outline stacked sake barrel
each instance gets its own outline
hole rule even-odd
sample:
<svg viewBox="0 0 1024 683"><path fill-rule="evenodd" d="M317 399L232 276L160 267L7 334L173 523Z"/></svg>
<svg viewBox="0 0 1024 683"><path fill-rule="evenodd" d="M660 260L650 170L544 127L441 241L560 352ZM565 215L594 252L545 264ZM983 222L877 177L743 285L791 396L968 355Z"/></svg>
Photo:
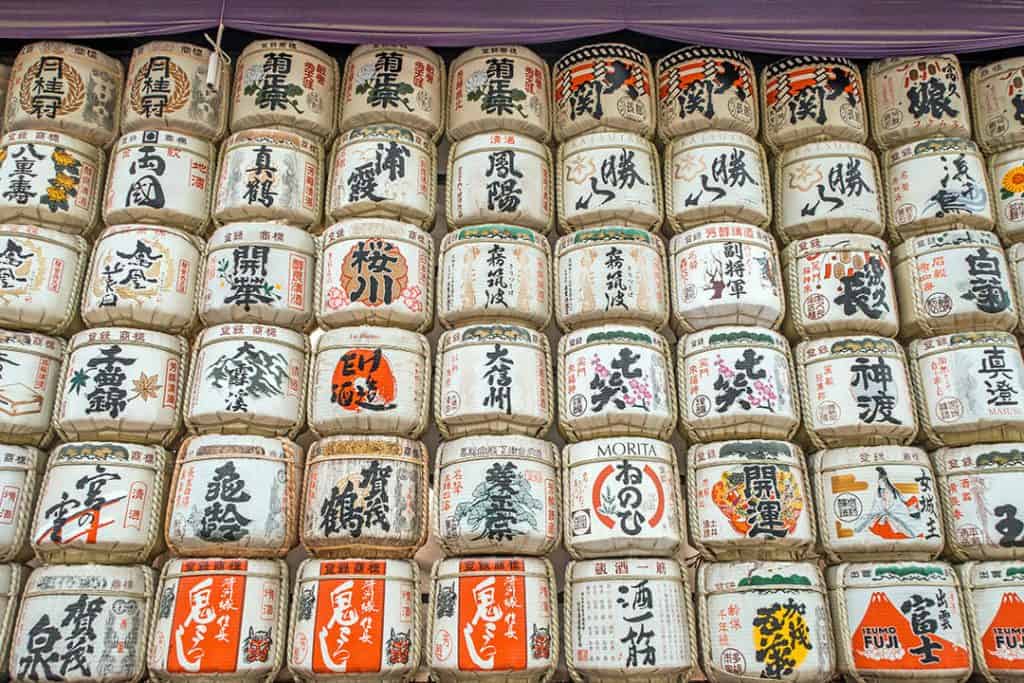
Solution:
<svg viewBox="0 0 1024 683"><path fill-rule="evenodd" d="M558 544L561 528L561 479L558 447L546 440L555 409L551 352L546 331L551 318L550 248L547 235L555 221L552 157L547 144L551 136L550 75L546 62L521 45L468 49L451 63L447 94L448 152L445 217L448 231L441 243L438 267L437 318L444 330L438 341L433 391L434 418L442 440L435 455L432 525L443 556L433 566L430 579L430 604L426 630L427 664L437 680L546 680L556 669L560 637L556 583L549 557Z"/></svg>

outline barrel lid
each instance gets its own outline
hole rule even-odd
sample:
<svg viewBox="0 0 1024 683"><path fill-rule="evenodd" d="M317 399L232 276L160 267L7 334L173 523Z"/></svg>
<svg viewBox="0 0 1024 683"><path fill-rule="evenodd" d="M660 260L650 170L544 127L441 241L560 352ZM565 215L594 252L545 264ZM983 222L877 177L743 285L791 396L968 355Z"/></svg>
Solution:
<svg viewBox="0 0 1024 683"><path fill-rule="evenodd" d="M956 567L961 580L975 589L1003 587L1019 591L1024 587L1024 561L1016 560L999 561L968 562Z"/></svg>
<svg viewBox="0 0 1024 683"><path fill-rule="evenodd" d="M426 337L422 334L399 328L366 326L355 326L326 331L316 342L316 354L329 350L359 346L387 346L420 353L429 352L429 346Z"/></svg>
<svg viewBox="0 0 1024 683"><path fill-rule="evenodd" d="M994 233L987 231L970 229L961 227L941 232L922 235L909 239L894 247L893 252L894 261L898 263L908 258L924 256L933 252L954 248L964 248L987 247L1002 249L999 239Z"/></svg>
<svg viewBox="0 0 1024 683"><path fill-rule="evenodd" d="M417 55L423 58L433 61L438 64L442 63L441 57L434 51L426 47L406 44L394 43L371 43L357 46L351 53L350 58L355 58L365 54L382 50L399 51Z"/></svg>
<svg viewBox="0 0 1024 683"><path fill-rule="evenodd" d="M720 441L694 445L688 450L687 461L696 469L728 463L747 462L770 462L786 465L804 470L803 451L798 445L781 440L743 439L739 440Z"/></svg>
<svg viewBox="0 0 1024 683"><path fill-rule="evenodd" d="M629 59L642 64L650 64L647 54L623 43L604 42L602 43L593 43L579 47L567 53L556 61L554 68L556 73L569 67L579 61L596 57L617 57Z"/></svg>
<svg viewBox="0 0 1024 683"><path fill-rule="evenodd" d="M307 337L303 334L290 329L277 326L262 324L234 323L226 323L204 328L196 341L196 345L200 347L206 346L222 340L257 337L270 343L277 343L289 346L301 351L305 351L307 344Z"/></svg>
<svg viewBox="0 0 1024 683"><path fill-rule="evenodd" d="M31 593L41 594L61 592L69 588L80 589L86 592L97 591L119 591L129 595L147 595L147 582L151 582L153 569L140 565L120 565L80 564L70 565L52 564L38 567L30 574L25 589L26 598ZM83 579L87 579L87 588L80 585Z"/></svg>
<svg viewBox="0 0 1024 683"><path fill-rule="evenodd" d="M674 447L668 442L646 437L620 436L594 439L564 445L563 456L565 465L571 467L584 462L594 460L606 461L640 457L657 459L675 463L676 455Z"/></svg>
<svg viewBox="0 0 1024 683"><path fill-rule="evenodd" d="M802 239L792 242L783 249L781 257L782 264L786 265L797 259L829 252L851 251L866 252L871 252L888 260L889 248L885 241L869 235L850 233L839 233L819 236Z"/></svg>
<svg viewBox="0 0 1024 683"><path fill-rule="evenodd" d="M559 238L556 244L555 250L556 256L560 256L568 249L581 245L594 244L600 247L603 243L618 242L631 242L648 245L656 250L660 254L664 254L664 246L662 240L656 235L644 229L619 226L601 226L572 232Z"/></svg>
<svg viewBox="0 0 1024 683"><path fill-rule="evenodd" d="M442 240L441 245L442 251L449 249L462 242L478 240L484 240L522 242L537 246L549 254L550 248L547 240L537 232L528 228L504 224L484 224L460 229L446 234Z"/></svg>
<svg viewBox="0 0 1024 683"><path fill-rule="evenodd" d="M411 239L422 244L426 248L431 248L433 244L430 234L420 228L408 223L392 219L371 217L369 218L353 218L345 219L333 224L324 231L321 240L324 248L347 239L379 237L398 239Z"/></svg>
<svg viewBox="0 0 1024 683"><path fill-rule="evenodd" d="M720 326L686 335L683 342L685 355L740 345L747 346L769 348L782 352L789 351L789 344L781 334L767 328L736 326Z"/></svg>
<svg viewBox="0 0 1024 683"><path fill-rule="evenodd" d="M885 356L892 358L903 358L902 348L895 340L885 337L870 335L861 336L825 337L820 339L804 341L798 344L796 348L796 354L801 364L828 358L828 359L866 353Z"/></svg>
<svg viewBox="0 0 1024 683"><path fill-rule="evenodd" d="M443 353L449 351L452 346L480 343L478 344L490 344L495 342L518 343L547 347L547 337L523 326L498 324L486 324L462 327L447 331L442 334L438 343L438 350Z"/></svg>
<svg viewBox="0 0 1024 683"><path fill-rule="evenodd" d="M954 571L950 565L943 562L924 562L895 561L891 562L870 562L844 563L826 568L826 576L829 587L857 588L883 584L902 583L933 584L953 586L956 582Z"/></svg>
<svg viewBox="0 0 1024 683"><path fill-rule="evenodd" d="M232 134L225 139L222 146L222 154L227 155L235 148L239 147L259 145L270 145L289 148L295 151L317 157L319 161L323 156L323 147L311 137L293 130L285 130L277 128L254 128L240 131Z"/></svg>
<svg viewBox="0 0 1024 683"><path fill-rule="evenodd" d="M676 138L670 142L668 155L671 156L684 151L706 146L719 146L744 147L757 150L758 154L763 155L763 148L756 139L745 133L738 131L708 129Z"/></svg>
<svg viewBox="0 0 1024 683"><path fill-rule="evenodd" d="M920 55L898 56L890 56L872 61L869 66L869 72L873 73L894 68L903 64L922 61L926 61L945 60L954 62L959 69L959 61L955 54L948 53L941 54Z"/></svg>
<svg viewBox="0 0 1024 683"><path fill-rule="evenodd" d="M506 130L497 130L488 132L478 133L454 143L450 153L457 161L459 157L478 152L490 153L497 150L510 149L526 153L530 153L550 159L550 148L538 141L522 133Z"/></svg>
<svg viewBox="0 0 1024 683"><path fill-rule="evenodd" d="M933 453L937 471L942 475L952 475L962 472L979 472L992 471L1008 467L1019 468L1024 466L1024 443L1014 442L997 444L982 444L952 448L940 448Z"/></svg>
<svg viewBox="0 0 1024 683"><path fill-rule="evenodd" d="M578 135L562 143L559 149L561 157L565 158L572 154L586 151L596 148L610 147L627 148L644 151L653 158L656 153L655 147L647 138L635 133L619 130L615 131L594 132Z"/></svg>
<svg viewBox="0 0 1024 683"><path fill-rule="evenodd" d="M710 47L698 45L689 45L676 50L666 55L657 62L658 71L671 68L677 65L693 59L702 58L729 59L739 62L746 66L749 70L753 69L752 62L748 57L737 51L725 48Z"/></svg>
<svg viewBox="0 0 1024 683"><path fill-rule="evenodd" d="M197 255L202 251L204 244L199 237L178 228L168 226L148 224L134 224L129 223L112 225L103 229L96 237L96 244L107 238L126 233L140 232L145 233L159 233L185 241L195 250Z"/></svg>
<svg viewBox="0 0 1024 683"><path fill-rule="evenodd" d="M182 354L187 348L187 343L184 338L162 332L138 328L120 327L105 327L84 330L72 336L69 342L69 349L72 353L79 349L94 345L121 344L138 344L156 347L164 351L177 355Z"/></svg>
<svg viewBox="0 0 1024 683"><path fill-rule="evenodd" d="M103 157L100 148L89 143L67 134L50 131L31 129L23 129L21 130L12 130L4 135L2 146L26 143L30 142L37 145L49 145L66 149L84 156L90 160L97 161Z"/></svg>
<svg viewBox="0 0 1024 683"><path fill-rule="evenodd" d="M502 435L468 436L442 442L438 445L436 456L442 467L465 460L485 457L489 460L531 459L544 461L556 470L560 462L558 448L553 443L540 439L523 435L511 434Z"/></svg>
<svg viewBox="0 0 1024 683"><path fill-rule="evenodd" d="M215 148L211 142L196 136L169 130L149 128L126 133L119 138L114 149L114 157L119 152L125 149L146 145L167 145L183 148L196 155L209 160L214 156Z"/></svg>
<svg viewBox="0 0 1024 683"><path fill-rule="evenodd" d="M772 62L765 66L763 73L764 80L773 77L790 69L799 67L829 65L838 65L851 70L859 77L859 69L851 60L839 57L805 55L801 56L792 56Z"/></svg>
<svg viewBox="0 0 1024 683"><path fill-rule="evenodd" d="M335 579L344 578L405 580L412 581L416 575L412 560L350 558L334 560L308 558L302 562L297 571L296 582L323 579Z"/></svg>
<svg viewBox="0 0 1024 683"><path fill-rule="evenodd" d="M198 51L203 55L204 60L211 54L211 50L203 46L192 43L179 41L157 40L151 40L141 45L133 50L133 56L138 55L144 55L153 53L172 52L177 53L185 49L191 52Z"/></svg>
<svg viewBox="0 0 1024 683"><path fill-rule="evenodd" d="M13 352L22 352L39 353L59 362L62 360L65 348L65 341L60 338L27 332L0 330L0 349Z"/></svg>
<svg viewBox="0 0 1024 683"><path fill-rule="evenodd" d="M208 239L208 247L210 251L223 247L232 247L244 243L267 244L272 247L279 246L313 256L316 252L316 244L312 235L302 229L283 224L270 222L232 222L224 225L213 232Z"/></svg>
<svg viewBox="0 0 1024 683"><path fill-rule="evenodd" d="M1024 56L1017 56L999 60L973 68L970 75L973 85L986 78L995 76L1010 71L1014 71L1024 69Z"/></svg>
<svg viewBox="0 0 1024 683"><path fill-rule="evenodd" d="M888 151L886 158L890 164L896 164L908 161L912 158L924 155L943 153L960 153L980 156L979 148L973 141L965 138L954 138L945 137L941 138L934 138L912 142L896 147Z"/></svg>
<svg viewBox="0 0 1024 683"><path fill-rule="evenodd" d="M34 470L46 462L46 456L40 449L30 446L4 444L0 444L0 469L9 469L13 468L17 469ZM6 566L0 563L0 567Z"/></svg>
<svg viewBox="0 0 1024 683"><path fill-rule="evenodd" d="M418 132L410 128L391 123L381 123L357 127L343 133L339 138L339 148L347 145L365 141L370 142L387 140L414 145L423 148L432 154L436 151L433 143Z"/></svg>
<svg viewBox="0 0 1024 683"><path fill-rule="evenodd" d="M913 340L908 347L908 356L913 359L919 359L924 356L939 352L958 350L979 345L992 346L1001 346L1019 351L1019 347L1013 334L1007 332L993 331L986 331L982 332L960 332Z"/></svg>
<svg viewBox="0 0 1024 683"><path fill-rule="evenodd" d="M546 69L546 62L536 53L525 46L517 45L494 45L496 46L475 47L462 52L452 61L450 69L453 72L469 61L480 58L484 58L498 53L512 57L517 57L534 63Z"/></svg>
<svg viewBox="0 0 1024 683"><path fill-rule="evenodd" d="M560 338L560 353L570 352L577 347L584 344L599 343L612 345L617 344L627 344L657 346L662 353L668 354L668 345L664 338L659 334L644 327L632 325L605 324L574 331Z"/></svg>
<svg viewBox="0 0 1024 683"><path fill-rule="evenodd" d="M678 561L667 558L642 557L644 558L614 558L576 561L570 564L567 570L567 583L592 579L610 581L631 579L637 577L643 577L655 580L684 580L684 576Z"/></svg>
<svg viewBox="0 0 1024 683"><path fill-rule="evenodd" d="M273 50L291 49L309 54L333 66L337 62L325 52L307 43L289 38L268 38L253 41L246 46L237 60L239 66L256 53ZM284 47L284 44L295 47Z"/></svg>
<svg viewBox="0 0 1024 683"><path fill-rule="evenodd" d="M810 157L836 156L851 157L858 157L870 160L874 165L877 161L873 151L866 145L850 141L830 140L804 144L786 150L779 155L778 162L780 167L800 161Z"/></svg>
<svg viewBox="0 0 1024 683"><path fill-rule="evenodd" d="M220 558L198 559L172 558L168 560L163 569L164 576L168 578L175 578L190 574L219 573L232 573L250 576L256 575L272 578L287 577L287 565L281 560L257 559Z"/></svg>
<svg viewBox="0 0 1024 683"><path fill-rule="evenodd" d="M765 248L773 251L777 248L773 237L769 232L754 225L740 222L716 222L704 224L674 235L670 241L670 251L675 254L689 247L705 243L719 243L723 241L740 241L757 243Z"/></svg>
<svg viewBox="0 0 1024 683"><path fill-rule="evenodd" d="M55 463L74 464L98 461L150 464L159 469L168 461L168 454L162 447L153 445L144 445L118 442L84 441L59 444L51 451L49 462L51 466Z"/></svg>
<svg viewBox="0 0 1024 683"><path fill-rule="evenodd" d="M1008 162L1018 163L1024 156L1024 146L1019 145L1012 148L988 156L989 164L992 167L996 167ZM1016 68L1024 69L1024 57L1020 57L1021 65Z"/></svg>
<svg viewBox="0 0 1024 683"><path fill-rule="evenodd" d="M824 592L824 585L820 572L815 564L807 562L738 561L734 562L708 563L701 566L698 577L701 594L728 593L762 590L768 591L783 590L796 590Z"/></svg>
<svg viewBox="0 0 1024 683"><path fill-rule="evenodd" d="M103 68L117 72L120 76L119 80L124 81L124 68L120 61L98 50L87 46L63 41L38 41L24 46L18 54L15 64L26 54L32 56L37 53L55 52L61 54L66 54L70 53L72 57L94 61L100 64Z"/></svg>
<svg viewBox="0 0 1024 683"><path fill-rule="evenodd" d="M340 435L322 438L310 447L309 456L310 463L319 459L340 455L356 457L377 458L385 457L415 459L425 464L428 457L426 449L422 442L402 437L385 435Z"/></svg>
<svg viewBox="0 0 1024 683"><path fill-rule="evenodd" d="M39 239L60 244L80 254L84 254L89 247L88 242L80 236L40 226L20 224L0 224L0 236L18 237Z"/></svg>
<svg viewBox="0 0 1024 683"><path fill-rule="evenodd" d="M923 449L911 446L887 445L861 446L819 450L811 456L812 467L818 472L822 473L851 467L885 465L932 466L928 455Z"/></svg>
<svg viewBox="0 0 1024 683"><path fill-rule="evenodd" d="M250 434L242 435L208 434L189 437L181 444L178 461L183 462L215 455L231 458L259 457L293 461L298 453L298 460L301 464L302 448L286 438L259 436Z"/></svg>
<svg viewBox="0 0 1024 683"><path fill-rule="evenodd" d="M434 570L439 578L444 578L460 576L514 573L532 575L550 575L552 570L547 560L533 557L492 557L450 558L441 560L436 563Z"/></svg>

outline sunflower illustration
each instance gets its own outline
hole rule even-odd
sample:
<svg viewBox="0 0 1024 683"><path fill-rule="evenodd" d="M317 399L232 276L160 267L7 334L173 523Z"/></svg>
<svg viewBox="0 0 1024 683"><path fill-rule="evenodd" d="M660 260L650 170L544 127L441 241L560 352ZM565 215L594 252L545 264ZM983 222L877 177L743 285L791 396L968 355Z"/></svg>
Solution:
<svg viewBox="0 0 1024 683"><path fill-rule="evenodd" d="M59 148L52 153L52 158L56 166L68 167L74 165L78 162L69 152Z"/></svg>
<svg viewBox="0 0 1024 683"><path fill-rule="evenodd" d="M1004 174L1001 184L1001 193L1002 199L1007 199L1017 194L1024 194L1024 164L1020 164L1010 169Z"/></svg>
<svg viewBox="0 0 1024 683"><path fill-rule="evenodd" d="M56 185L63 189L68 190L73 188L78 184L78 179L72 177L64 173L57 173L53 181Z"/></svg>
<svg viewBox="0 0 1024 683"><path fill-rule="evenodd" d="M52 187L46 188L47 197L52 204L67 204L67 192L59 187L50 186Z"/></svg>

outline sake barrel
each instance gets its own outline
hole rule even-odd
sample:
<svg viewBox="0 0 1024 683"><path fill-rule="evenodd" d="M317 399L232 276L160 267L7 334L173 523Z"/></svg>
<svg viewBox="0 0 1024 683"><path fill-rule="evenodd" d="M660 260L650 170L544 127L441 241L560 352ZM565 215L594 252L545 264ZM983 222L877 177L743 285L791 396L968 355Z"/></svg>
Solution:
<svg viewBox="0 0 1024 683"><path fill-rule="evenodd" d="M551 152L547 145L522 134L507 131L476 134L453 144L449 152L446 182L446 221L450 229L493 223L511 224L548 234L554 224L556 214Z"/></svg>
<svg viewBox="0 0 1024 683"><path fill-rule="evenodd" d="M1020 310L1022 298L1022 292L1024 292L1024 248L1013 243L1007 251L1007 255L1013 288L1014 297L1013 302L1015 307ZM1020 329L1018 326L1018 333Z"/></svg>
<svg viewBox="0 0 1024 683"><path fill-rule="evenodd" d="M190 432L239 434L295 437L305 424L305 385L308 369L309 341L306 335L285 328L255 324L224 324L204 329L196 338L186 401L185 422Z"/></svg>
<svg viewBox="0 0 1024 683"><path fill-rule="evenodd" d="M315 344L308 384L307 403L309 428L317 436L344 434L392 434L417 439L427 427L430 402L431 357L429 343L422 334L394 328L361 326L332 330L321 335Z"/></svg>
<svg viewBox="0 0 1024 683"><path fill-rule="evenodd" d="M411 558L428 539L429 455L422 442L391 436L344 436L325 437L310 448L306 465L300 533L302 546L316 557L378 557Z"/></svg>
<svg viewBox="0 0 1024 683"><path fill-rule="evenodd" d="M204 233L210 222L210 211L217 152L212 144L203 139L165 130L147 129L129 133L121 137L112 153L103 212L104 222L108 225L128 223L148 223L174 226L200 234Z"/></svg>
<svg viewBox="0 0 1024 683"><path fill-rule="evenodd" d="M233 132L260 127L289 128L306 132L322 139L331 137L335 130L337 95L339 84L339 73L337 61L326 53L308 44L299 41L272 38L255 41L247 45L238 59L235 71L230 127Z"/></svg>
<svg viewBox="0 0 1024 683"><path fill-rule="evenodd" d="M1024 440L1024 407L1020 394L1024 373L1024 362L1019 345L1011 333L988 331L984 332L963 332L912 341L908 348L912 376L918 397L922 436L933 446L952 446Z"/></svg>
<svg viewBox="0 0 1024 683"><path fill-rule="evenodd" d="M936 138L908 144L884 152L884 175L889 186L886 207L889 230L898 241L909 239L923 233L937 232L955 227L991 230L995 216L994 206L984 161L975 144L968 139Z"/></svg>
<svg viewBox="0 0 1024 683"><path fill-rule="evenodd" d="M970 99L976 138L981 148L989 155L1024 143L1024 75L1024 58L1014 57L979 66L970 72Z"/></svg>
<svg viewBox="0 0 1024 683"><path fill-rule="evenodd" d="M809 457L817 504L816 508L821 550L829 562L910 559L924 561L935 559L944 548L940 493L942 486L935 478L929 456L919 448L907 446L865 446L821 450Z"/></svg>
<svg viewBox="0 0 1024 683"><path fill-rule="evenodd" d="M429 230L433 227L436 199L436 147L431 141L412 129L382 124L357 128L343 133L334 143L327 185L326 215L333 220L362 217L389 218L404 221Z"/></svg>
<svg viewBox="0 0 1024 683"><path fill-rule="evenodd" d="M729 562L703 564L697 571L697 600L702 648L701 669L711 682L718 683L745 683L770 678L801 682L826 681L833 677L836 665L832 629L821 573L815 564L799 562Z"/></svg>
<svg viewBox="0 0 1024 683"><path fill-rule="evenodd" d="M691 446L687 456L687 514L691 543L706 559L716 561L744 559L785 560L804 559L812 555L816 541L814 509L804 465L804 455L799 446L784 441L762 440L731 440Z"/></svg>
<svg viewBox="0 0 1024 683"><path fill-rule="evenodd" d="M563 233L603 224L617 224L656 231L662 220L661 186L657 150L650 141L634 133L622 132L601 132L577 136L559 145L557 183L559 228Z"/></svg>
<svg viewBox="0 0 1024 683"><path fill-rule="evenodd" d="M220 56L212 63L215 72L210 73L212 51L189 43L166 41L150 41L133 50L128 70L122 109L121 129L125 133L155 128L164 129L209 140L221 139L227 128L231 72L230 61ZM217 85L211 88L207 83L211 81Z"/></svg>
<svg viewBox="0 0 1024 683"><path fill-rule="evenodd" d="M972 670L972 658L964 620L964 610L958 581L952 566L942 562L893 562L844 563L826 568L829 600L834 618L839 672L858 680L877 682L925 679L942 683L959 683L967 680Z"/></svg>
<svg viewBox="0 0 1024 683"><path fill-rule="evenodd" d="M50 334L63 334L73 324L78 307L80 290L88 262L88 244L82 237L32 225L0 224L0 318L0 325L8 329L34 330Z"/></svg>
<svg viewBox="0 0 1024 683"><path fill-rule="evenodd" d="M0 489L5 493L0 499L0 546L0 562L17 562L29 560L32 555L29 540L31 519L39 488L39 483L47 461L47 456L42 451L30 446L0 445ZM0 568L0 595L3 591L3 570Z"/></svg>
<svg viewBox="0 0 1024 683"><path fill-rule="evenodd" d="M272 129L255 129L232 134L221 146L219 171L212 215L218 224L234 221L274 221L305 228L319 224L323 215L323 147L302 134Z"/></svg>
<svg viewBox="0 0 1024 683"><path fill-rule="evenodd" d="M494 224L459 229L449 233L442 239L437 274L437 317L442 326L448 329L464 325L506 322L541 330L547 327L551 317L552 301L551 250L547 238L531 230L505 224Z"/></svg>
<svg viewBox="0 0 1024 683"><path fill-rule="evenodd" d="M677 347L678 378L681 430L692 443L738 438L791 439L799 426L801 410L799 406L790 345L782 335L765 328L722 326L685 335Z"/></svg>
<svg viewBox="0 0 1024 683"><path fill-rule="evenodd" d="M437 368L433 392L434 417L440 433L445 439L478 434L519 434L543 438L553 422L554 402L552 382L552 365L547 335L519 326L494 324L467 326L442 333L437 346Z"/></svg>
<svg viewBox="0 0 1024 683"><path fill-rule="evenodd" d="M997 236L989 231L955 229L911 238L896 247L893 252L902 333L904 337L911 338L976 329L1013 330L1018 324L1018 308L1013 296L1011 269Z"/></svg>
<svg viewBox="0 0 1024 683"><path fill-rule="evenodd" d="M164 565L159 584L159 605L153 620L148 649L148 668L151 679L158 681L218 681L229 683L271 681L283 665L287 633L288 569L283 560L218 558L214 559L171 559Z"/></svg>
<svg viewBox="0 0 1024 683"><path fill-rule="evenodd" d="M446 73L443 59L429 48L409 45L364 44L355 48L346 61L340 107L340 128L344 130L367 125L384 123L404 126L420 131L435 142L444 130Z"/></svg>
<svg viewBox="0 0 1024 683"><path fill-rule="evenodd" d="M6 444L27 444L39 447L47 445L53 435L51 420L58 391L64 357L65 343L62 339L38 334L0 330L0 415L0 438Z"/></svg>
<svg viewBox="0 0 1024 683"><path fill-rule="evenodd" d="M918 431L914 397L904 350L896 341L881 336L828 337L800 343L796 348L796 370L804 419L802 436L816 449L855 445L868 446L911 443Z"/></svg>
<svg viewBox="0 0 1024 683"><path fill-rule="evenodd" d="M519 557L477 557L438 560L432 567L430 613L427 633L430 641L426 659L432 675L441 683L456 681L521 681L525 683L538 683L552 677L558 658L559 631L556 586L552 568L547 559Z"/></svg>
<svg viewBox="0 0 1024 683"><path fill-rule="evenodd" d="M419 571L416 562L403 560L319 560L310 558L303 561L298 570L292 603L288 669L299 682L378 681L382 683L402 683L419 668L422 646L422 632ZM357 622L361 631L357 640L351 627Z"/></svg>
<svg viewBox="0 0 1024 683"><path fill-rule="evenodd" d="M757 136L759 129L759 118L755 71L751 60L741 53L728 49L691 45L674 51L659 60L656 65L659 104L658 121L658 133L663 142L711 129L734 131L753 137Z"/></svg>
<svg viewBox="0 0 1024 683"><path fill-rule="evenodd" d="M85 235L98 223L105 161L104 153L97 147L64 134L39 130L20 130L6 133L0 146L0 221L7 223L27 223Z"/></svg>
<svg viewBox="0 0 1024 683"><path fill-rule="evenodd" d="M787 150L777 157L774 172L774 204L777 212L775 230L783 242L839 232L881 236L886 228L883 216L884 196L882 178L875 154L866 146L855 142L825 141L801 145Z"/></svg>
<svg viewBox="0 0 1024 683"><path fill-rule="evenodd" d="M4 129L8 131L31 129L66 133L97 146L105 147L116 139L120 121L120 106L125 73L120 61L86 46L51 41L26 44L20 51L12 68L4 119Z"/></svg>
<svg viewBox="0 0 1024 683"><path fill-rule="evenodd" d="M666 220L673 231L678 232L714 221L736 221L767 227L773 214L766 157L761 145L753 138L743 133L732 131L708 130L672 140L668 145L665 155L664 182Z"/></svg>
<svg viewBox="0 0 1024 683"><path fill-rule="evenodd" d="M765 143L775 152L798 145L825 140L837 140L862 143L867 141L868 123L866 108L863 98L864 88L858 67L850 60L835 57L813 56L792 56L770 63L762 71L762 127Z"/></svg>
<svg viewBox="0 0 1024 683"><path fill-rule="evenodd" d="M989 179L994 192L995 228L1004 242L1010 244L1024 240L1024 149L1016 147L988 157Z"/></svg>
<svg viewBox="0 0 1024 683"><path fill-rule="evenodd" d="M565 446L562 499L565 549L576 559L612 556L674 556L684 542L683 513L675 448L669 442L643 437L598 438Z"/></svg>
<svg viewBox="0 0 1024 683"><path fill-rule="evenodd" d="M649 138L655 133L656 117L652 66L647 55L631 46L619 43L592 43L573 50L556 61L553 69L554 91L554 133L558 141L563 142L584 134L601 131L625 131Z"/></svg>
<svg viewBox="0 0 1024 683"><path fill-rule="evenodd" d="M967 626L973 647L973 662L975 670L988 681L1020 681L1024 676L1024 631L1020 615L1024 598L1024 565L1019 561L969 562L956 567L962 587Z"/></svg>
<svg viewBox="0 0 1024 683"><path fill-rule="evenodd" d="M173 333L187 332L196 322L196 304L205 243L195 236L175 228L136 224L107 227L97 236L82 296L82 320L90 327L120 325L143 327Z"/></svg>
<svg viewBox="0 0 1024 683"><path fill-rule="evenodd" d="M187 438L180 449L169 494L164 528L168 547L177 556L283 557L298 543L298 520L303 468L303 449L288 439L248 435L243 436L212 434Z"/></svg>
<svg viewBox="0 0 1024 683"><path fill-rule="evenodd" d="M738 325L777 328L782 322L785 308L778 252L774 238L766 231L748 224L736 223L718 223L692 228L673 237L669 242L672 326L678 336L713 327L725 325Z"/></svg>
<svg viewBox="0 0 1024 683"><path fill-rule="evenodd" d="M959 61L953 53L939 55L891 57L872 62L868 69L868 91L874 140L883 149L930 137L971 138L971 126L964 80Z"/></svg>
<svg viewBox="0 0 1024 683"><path fill-rule="evenodd" d="M8 662L8 658L15 620L18 610L27 572L26 568L18 564L0 564L0 631L3 639L0 643L0 657L4 663Z"/></svg>
<svg viewBox="0 0 1024 683"><path fill-rule="evenodd" d="M496 131L513 131L546 143L551 136L550 73L547 63L537 54L524 46L512 45L475 47L462 53L452 62L448 82L448 136L453 140L463 140L475 134Z"/></svg>
<svg viewBox="0 0 1024 683"><path fill-rule="evenodd" d="M613 321L659 330L665 325L669 314L669 290L665 269L665 247L659 236L637 228L606 226L575 231L560 238L555 246L555 316L558 326L565 331L575 330L586 326Z"/></svg>
<svg viewBox="0 0 1024 683"><path fill-rule="evenodd" d="M445 554L449 556L471 555L484 553L547 556L555 547L561 535L561 495L559 475L560 459L558 449L554 444L527 436L507 434L499 436L469 436L442 442L438 447L433 478L437 488L433 522L436 536Z"/></svg>
<svg viewBox="0 0 1024 683"><path fill-rule="evenodd" d="M4 63L0 65L0 106L4 106L6 103L8 93L11 74L11 65ZM0 120L0 131L3 131L3 122ZM4 657L3 661L6 661L6 652L0 652Z"/></svg>
<svg viewBox="0 0 1024 683"><path fill-rule="evenodd" d="M182 400L188 373L188 344L183 337L138 328L109 327L79 332L70 339L58 393L60 398L54 411L54 425L63 441L107 440L137 443L158 443L167 447L176 438L182 425Z"/></svg>
<svg viewBox="0 0 1024 683"><path fill-rule="evenodd" d="M80 565L58 565L41 566L31 571L26 584L12 637L5 641L11 643L11 681L59 680L78 683L101 681L112 683L132 683L142 680L146 674L145 648L148 626L154 607L154 574L151 568L139 565L115 566L94 564Z"/></svg>
<svg viewBox="0 0 1024 683"><path fill-rule="evenodd" d="M1020 495L1021 488L1024 484L1024 443L1002 443L990 445L973 445L957 448L943 448L933 453L939 480L938 486L944 514L948 555L957 560L1024 560L1024 523L1018 519L1018 513L1024 518Z"/></svg>
<svg viewBox="0 0 1024 683"><path fill-rule="evenodd" d="M364 324L392 326L427 332L433 324L434 244L430 234L410 224L383 218L360 218L341 221L326 230L319 243L321 249L317 271L316 314L319 324L326 328Z"/></svg>
<svg viewBox="0 0 1024 683"><path fill-rule="evenodd" d="M62 443L50 453L40 490L30 537L32 547L38 559L47 564L73 564L87 562L110 564L150 563L164 548L162 520L171 465L167 452L162 447L104 442Z"/></svg>
<svg viewBox="0 0 1024 683"><path fill-rule="evenodd" d="M303 230L273 223L245 222L222 226L211 235L207 243L206 264L198 314L204 325L232 322L269 324L301 330L312 325L316 243L313 237Z"/></svg>
<svg viewBox="0 0 1024 683"><path fill-rule="evenodd" d="M840 233L799 240L791 243L782 251L782 262L788 300L785 333L792 338L807 339L823 335L852 334L863 332L889 337L897 336L900 324L888 244L876 237L851 233Z"/></svg>
<svg viewBox="0 0 1024 683"><path fill-rule="evenodd" d="M566 662L572 679L596 682L621 680L623 676L638 676L627 680L687 680L697 665L697 655L695 615L685 571L675 559L630 558L572 562L566 569L564 620Z"/></svg>
<svg viewBox="0 0 1024 683"><path fill-rule="evenodd" d="M559 342L558 395L558 428L567 441L574 442L586 439L615 436L648 436L665 440L669 438L675 428L677 413L670 348L662 336L645 328L623 325L602 325L582 329L562 336Z"/></svg>

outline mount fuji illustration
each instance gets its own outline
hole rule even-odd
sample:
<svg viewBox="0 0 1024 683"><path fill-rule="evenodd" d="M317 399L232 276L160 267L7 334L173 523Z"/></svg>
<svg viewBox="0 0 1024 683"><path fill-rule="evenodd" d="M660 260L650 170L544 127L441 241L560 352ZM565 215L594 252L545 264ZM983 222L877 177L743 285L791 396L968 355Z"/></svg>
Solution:
<svg viewBox="0 0 1024 683"><path fill-rule="evenodd" d="M1017 592L1010 591L1003 594L999 607L991 622L982 637L981 642L988 666L993 670L1024 669L1024 601Z"/></svg>
<svg viewBox="0 0 1024 683"><path fill-rule="evenodd" d="M922 662L923 652L911 653L923 644L921 637L915 634L907 618L891 601L886 593L877 591L872 594L863 618L853 633L852 642L855 664L858 668L871 669L947 669L966 668L970 663L967 649L936 634L929 634L932 657L937 660L929 663Z"/></svg>

